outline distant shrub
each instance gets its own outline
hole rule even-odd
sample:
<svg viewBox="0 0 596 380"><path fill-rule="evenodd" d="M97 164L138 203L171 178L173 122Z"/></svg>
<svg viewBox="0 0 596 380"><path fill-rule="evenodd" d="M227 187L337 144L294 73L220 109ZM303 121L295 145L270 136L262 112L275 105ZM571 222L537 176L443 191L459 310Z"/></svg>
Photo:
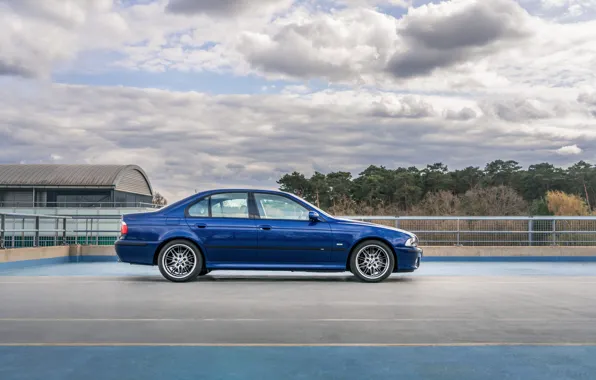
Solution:
<svg viewBox="0 0 596 380"><path fill-rule="evenodd" d="M554 214L549 210L548 204L545 198L542 198L534 200L530 206L530 215L535 216L549 216Z"/></svg>
<svg viewBox="0 0 596 380"><path fill-rule="evenodd" d="M557 216L588 216L592 214L587 204L580 196L573 194L568 194L561 191L549 191L546 195L546 203L550 212Z"/></svg>
<svg viewBox="0 0 596 380"><path fill-rule="evenodd" d="M437 191L439 192L428 193L417 206L414 206L411 211L411 215L436 216L455 216L461 213L461 201L460 197L448 191Z"/></svg>
<svg viewBox="0 0 596 380"><path fill-rule="evenodd" d="M510 216L527 215L528 211L528 204L513 188L506 186L495 186L493 187L476 187L468 191L463 195L461 203L463 215L478 216Z"/></svg>

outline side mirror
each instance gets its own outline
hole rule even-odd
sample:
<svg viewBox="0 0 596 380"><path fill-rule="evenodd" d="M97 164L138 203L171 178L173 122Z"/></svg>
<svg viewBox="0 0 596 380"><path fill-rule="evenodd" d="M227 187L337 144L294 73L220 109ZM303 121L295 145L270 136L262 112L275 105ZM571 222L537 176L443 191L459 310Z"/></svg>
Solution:
<svg viewBox="0 0 596 380"><path fill-rule="evenodd" d="M309 220L315 222L321 221L320 220L320 218L319 213L318 213L314 211L309 211Z"/></svg>

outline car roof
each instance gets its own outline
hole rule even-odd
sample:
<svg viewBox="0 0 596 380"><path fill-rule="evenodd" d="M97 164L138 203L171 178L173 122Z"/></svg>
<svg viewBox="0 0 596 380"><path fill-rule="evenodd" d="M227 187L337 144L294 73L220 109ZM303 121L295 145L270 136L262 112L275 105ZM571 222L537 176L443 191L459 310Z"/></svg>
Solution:
<svg viewBox="0 0 596 380"><path fill-rule="evenodd" d="M275 193L293 195L293 194L279 190L267 189L245 188L218 188L220 189L216 189L206 190L202 192L205 193L227 192L260 192Z"/></svg>

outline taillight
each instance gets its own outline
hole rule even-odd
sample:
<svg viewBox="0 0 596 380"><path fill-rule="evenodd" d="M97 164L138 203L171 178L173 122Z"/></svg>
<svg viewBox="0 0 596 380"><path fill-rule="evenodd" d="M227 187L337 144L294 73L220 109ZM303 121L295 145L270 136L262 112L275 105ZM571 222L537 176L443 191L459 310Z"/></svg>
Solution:
<svg viewBox="0 0 596 380"><path fill-rule="evenodd" d="M123 221L121 223L121 229L120 234L122 235L126 235L128 232L128 228L127 224Z"/></svg>

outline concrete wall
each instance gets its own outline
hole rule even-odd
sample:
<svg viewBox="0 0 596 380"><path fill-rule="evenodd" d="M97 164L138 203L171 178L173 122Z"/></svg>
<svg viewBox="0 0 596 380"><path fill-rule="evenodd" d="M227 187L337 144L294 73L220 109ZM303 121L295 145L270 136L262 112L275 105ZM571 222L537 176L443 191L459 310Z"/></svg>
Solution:
<svg viewBox="0 0 596 380"><path fill-rule="evenodd" d="M116 256L115 250L113 246L92 246L73 245L70 246L69 255L72 257L83 256Z"/></svg>
<svg viewBox="0 0 596 380"><path fill-rule="evenodd" d="M68 257L70 248L69 246L57 246L55 247L46 247L26 248L10 249L0 250L0 264L26 260L38 260Z"/></svg>
<svg viewBox="0 0 596 380"><path fill-rule="evenodd" d="M425 257L554 257L585 257L592 256L596 257L596 247L566 247L562 246L558 247L543 246L539 247L475 247L471 246L459 247L423 247Z"/></svg>
<svg viewBox="0 0 596 380"><path fill-rule="evenodd" d="M475 260L506 261L512 260L547 261L596 261L596 247L453 247L430 247L424 247L424 261ZM87 246L74 245L66 246L27 248L10 249L0 250L0 268L74 262L117 261L117 257L113 246Z"/></svg>
<svg viewBox="0 0 596 380"><path fill-rule="evenodd" d="M113 246L85 246L73 245L71 246L61 246L11 249L0 250L0 270L7 269L33 266L53 264L59 264L71 262L91 262L118 261Z"/></svg>

